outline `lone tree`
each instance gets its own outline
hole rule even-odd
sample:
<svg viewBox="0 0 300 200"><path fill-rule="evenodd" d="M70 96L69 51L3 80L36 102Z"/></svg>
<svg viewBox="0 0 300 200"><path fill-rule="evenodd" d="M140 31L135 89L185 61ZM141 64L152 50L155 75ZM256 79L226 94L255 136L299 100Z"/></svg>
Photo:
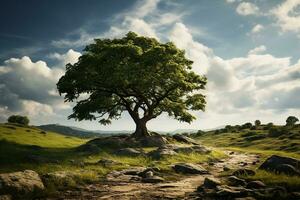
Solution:
<svg viewBox="0 0 300 200"><path fill-rule="evenodd" d="M189 123L196 118L187 110L204 110L206 102L205 96L200 92L205 89L206 81L206 77L195 74L191 69L192 61L187 59L184 51L177 48L172 42L162 43L153 38L139 36L133 32L129 32L126 36L120 39L95 39L94 42L86 47L83 54L75 64L66 64L66 74L61 77L57 85L58 90L60 94L64 94L65 101L72 102L77 100L76 105L73 109L73 113L68 117L78 120L98 120L102 125L110 124L112 119L116 119L120 118L123 111L127 111L134 121L136 125L136 129L132 136L137 137L150 136L150 134L147 130L146 123L150 120L155 118L164 112L180 121ZM88 97L82 100L78 97L86 97L86 93Z"/></svg>
<svg viewBox="0 0 300 200"><path fill-rule="evenodd" d="M286 125L288 126L292 126L296 124L297 121L298 123L299 119L297 117L293 116L289 116L286 120Z"/></svg>
<svg viewBox="0 0 300 200"><path fill-rule="evenodd" d="M261 125L261 121L259 120L255 120L255 126L258 127Z"/></svg>
<svg viewBox="0 0 300 200"><path fill-rule="evenodd" d="M15 123L23 125L27 125L29 124L29 120L28 117L24 116L17 115L13 115L11 116L6 120L10 123Z"/></svg>

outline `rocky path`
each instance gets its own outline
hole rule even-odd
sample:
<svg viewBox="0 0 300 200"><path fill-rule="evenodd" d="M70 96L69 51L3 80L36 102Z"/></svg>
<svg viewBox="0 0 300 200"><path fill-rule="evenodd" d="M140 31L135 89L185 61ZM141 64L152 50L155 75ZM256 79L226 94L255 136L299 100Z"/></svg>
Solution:
<svg viewBox="0 0 300 200"><path fill-rule="evenodd" d="M98 184L94 184L82 187L75 191L66 191L61 196L62 199L115 199L130 200L141 199L145 200L156 199L188 199L189 193L195 191L199 185L201 185L206 177L219 177L221 172L227 169L236 169L242 167L247 167L257 163L258 157L257 155L249 154L245 154L234 152L225 152L228 154L228 158L212 163L199 163L209 170L209 174L201 175L182 175L181 180L158 183L141 183L138 177L133 175L126 175L120 172L116 172L108 175L107 180Z"/></svg>

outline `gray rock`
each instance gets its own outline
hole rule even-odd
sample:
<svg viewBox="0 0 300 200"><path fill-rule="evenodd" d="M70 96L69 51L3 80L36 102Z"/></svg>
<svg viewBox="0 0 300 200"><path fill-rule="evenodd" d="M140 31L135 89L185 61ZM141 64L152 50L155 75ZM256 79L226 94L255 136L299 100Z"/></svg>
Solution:
<svg viewBox="0 0 300 200"><path fill-rule="evenodd" d="M36 194L44 190L44 185L40 177L35 171L30 170L26 170L22 172L18 172L10 173L0 174L0 194L5 194L13 196L14 197L27 199L25 198L33 198L35 194Z"/></svg>
<svg viewBox="0 0 300 200"><path fill-rule="evenodd" d="M218 190L216 194L220 197L224 199L230 199L235 198L248 196L248 193L254 192L251 190L247 189L243 187L235 187L223 185L221 186L217 186L217 190Z"/></svg>
<svg viewBox="0 0 300 200"><path fill-rule="evenodd" d="M164 157L173 156L177 155L177 153L171 148L169 148L165 146L161 147L148 153L148 157L149 156L155 159L160 159Z"/></svg>
<svg viewBox="0 0 300 200"><path fill-rule="evenodd" d="M300 176L300 171L299 171L294 167L292 165L286 164L280 164L282 165L278 165L275 170L278 173L282 173L293 176L295 175Z"/></svg>
<svg viewBox="0 0 300 200"><path fill-rule="evenodd" d="M144 155L144 152L142 150L131 148L122 148L124 149L120 149L115 152L114 153L114 154L122 156L134 156L132 157L140 156Z"/></svg>
<svg viewBox="0 0 300 200"><path fill-rule="evenodd" d="M300 160L288 157L285 157L276 155L272 155L261 164L259 168L260 169L268 171L276 171L281 173L285 173L289 175L300 175Z"/></svg>
<svg viewBox="0 0 300 200"><path fill-rule="evenodd" d="M143 177L142 182L149 183L159 183L164 181L165 180L161 177L157 176L152 176L148 177L144 178Z"/></svg>
<svg viewBox="0 0 300 200"><path fill-rule="evenodd" d="M229 183L230 186L244 186L246 185L246 181L235 176L229 176L227 179Z"/></svg>
<svg viewBox="0 0 300 200"><path fill-rule="evenodd" d="M246 187L250 189L259 189L267 187L266 186L263 182L259 181L252 181L248 183L247 183Z"/></svg>
<svg viewBox="0 0 300 200"><path fill-rule="evenodd" d="M203 184L203 187L208 188L214 188L219 185L221 185L221 184L220 180L216 179L217 178L206 177Z"/></svg>
<svg viewBox="0 0 300 200"><path fill-rule="evenodd" d="M148 147L160 147L167 144L168 142L166 138L158 134L154 134L156 135L152 135L147 137L141 138L140 142L143 146Z"/></svg>
<svg viewBox="0 0 300 200"><path fill-rule="evenodd" d="M182 143L193 144L197 145L198 143L194 140L193 139L183 135L179 134L175 134L174 136L173 134L173 139L175 139L177 141Z"/></svg>
<svg viewBox="0 0 300 200"><path fill-rule="evenodd" d="M189 163L178 163L171 167L178 173L189 174L208 174L208 171L204 168L202 166Z"/></svg>
<svg viewBox="0 0 300 200"><path fill-rule="evenodd" d="M231 174L234 176L238 176L242 175L243 177L243 175L254 176L255 175L255 171L254 171L250 169L239 169L235 171Z"/></svg>

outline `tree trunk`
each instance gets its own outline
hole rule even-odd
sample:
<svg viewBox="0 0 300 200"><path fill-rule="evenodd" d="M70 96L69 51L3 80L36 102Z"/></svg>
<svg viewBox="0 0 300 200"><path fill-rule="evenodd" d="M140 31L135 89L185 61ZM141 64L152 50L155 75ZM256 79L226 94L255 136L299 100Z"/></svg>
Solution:
<svg viewBox="0 0 300 200"><path fill-rule="evenodd" d="M150 136L150 134L147 129L146 125L146 121L142 120L137 121L135 122L136 124L136 129L134 133L133 132L132 136L138 138Z"/></svg>

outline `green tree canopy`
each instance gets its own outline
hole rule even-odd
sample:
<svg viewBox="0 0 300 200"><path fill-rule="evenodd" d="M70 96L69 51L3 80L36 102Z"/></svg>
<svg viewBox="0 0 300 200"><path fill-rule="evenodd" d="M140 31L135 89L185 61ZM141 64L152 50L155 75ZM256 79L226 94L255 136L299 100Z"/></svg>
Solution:
<svg viewBox="0 0 300 200"><path fill-rule="evenodd" d="M204 110L206 103L205 96L200 92L205 89L206 77L195 74L191 69L192 61L187 59L184 51L177 48L172 42L162 43L153 38L139 36L133 32L129 32L126 36L120 39L95 39L94 42L86 47L83 54L75 64L67 64L65 75L61 77L57 85L60 94L65 94L64 99L69 102L77 101L76 105L73 109L73 113L68 117L80 120L98 120L102 124L110 124L111 120L120 118L122 112L127 111L133 119L136 124L136 130L133 136L145 136L149 135L145 124L150 120L155 118L164 112L180 121L189 123L196 118L192 114L187 111L192 110ZM82 94L88 94L88 98L79 100Z"/></svg>
<svg viewBox="0 0 300 200"><path fill-rule="evenodd" d="M259 120L255 120L255 126L257 127L261 125L261 121Z"/></svg>
<svg viewBox="0 0 300 200"><path fill-rule="evenodd" d="M298 123L299 119L297 117L293 116L289 116L286 120L286 125L288 126L292 126L296 124L297 121Z"/></svg>
<svg viewBox="0 0 300 200"><path fill-rule="evenodd" d="M29 124L29 120L27 116L13 115L11 116L6 120L10 123L15 123L24 125L28 125Z"/></svg>

